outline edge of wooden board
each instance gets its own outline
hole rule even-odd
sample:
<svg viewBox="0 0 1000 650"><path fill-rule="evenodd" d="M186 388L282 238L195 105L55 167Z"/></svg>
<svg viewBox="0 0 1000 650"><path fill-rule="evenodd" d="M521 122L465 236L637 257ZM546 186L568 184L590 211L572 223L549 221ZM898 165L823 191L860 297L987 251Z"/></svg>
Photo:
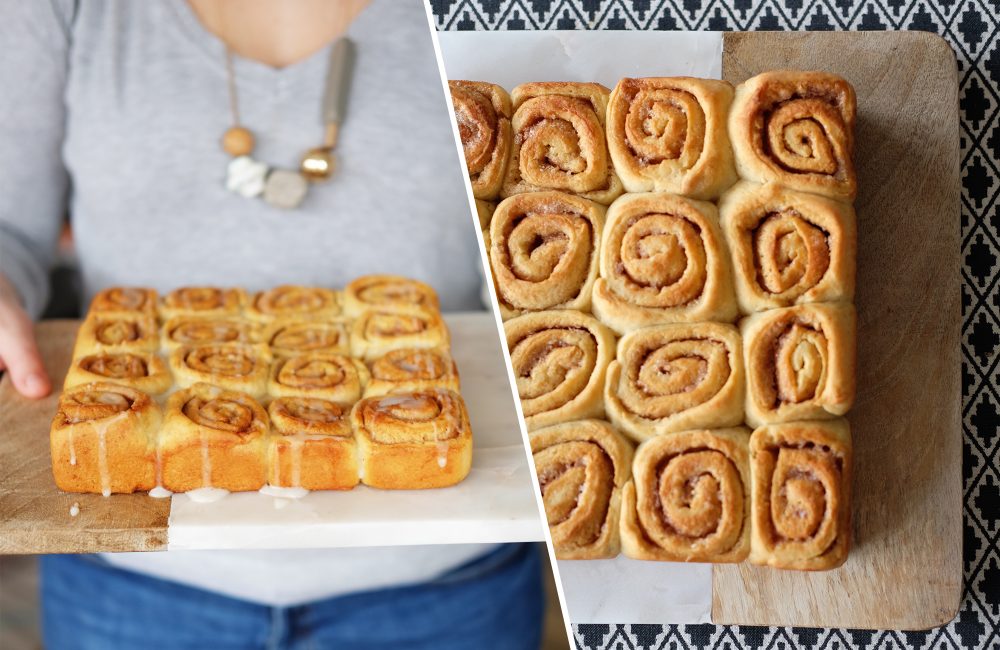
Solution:
<svg viewBox="0 0 1000 650"><path fill-rule="evenodd" d="M712 619L717 624L831 627L916 630L943 625L958 615L962 585L962 430L961 426L960 185L957 66L953 51L944 39L926 32L801 33L755 32L724 34L723 77L736 83L761 71L783 67L828 69L850 78L859 91L858 168L859 261L865 246L887 255L889 269L905 273L900 281L877 265L858 266L859 337L859 402L851 415L856 444L912 449L918 466L948 467L948 472L909 476L906 495L923 501L904 500L901 486L889 485L859 508L855 486L855 547L845 567L829 572L809 573L759 568L747 565L714 565ZM855 455L855 484L892 480ZM898 558L917 544L924 556L932 545L939 566L915 566ZM886 403L872 404L884 395L906 406L881 428L864 425L878 421ZM865 93L876 91L901 98L882 110L865 107ZM862 329L875 334L898 356L883 355L861 336ZM887 326L898 326L907 308L918 317L883 335ZM926 400L928 384L942 387L938 400ZM887 494L900 501L886 508L879 502ZM925 267L929 259L940 263L941 274ZM908 439L889 439L891 426ZM872 145L864 133L886 136ZM907 341L908 330L915 330L923 339ZM920 448L917 433L934 441ZM913 125L929 127L918 133L901 128ZM925 372L917 380L907 374L916 368ZM902 152L914 162L896 164ZM898 254L918 249L924 257ZM937 508L926 515L920 509L929 504ZM896 388L909 382L909 394ZM879 396L865 397L866 386ZM885 302L878 302L880 291L888 295Z"/></svg>

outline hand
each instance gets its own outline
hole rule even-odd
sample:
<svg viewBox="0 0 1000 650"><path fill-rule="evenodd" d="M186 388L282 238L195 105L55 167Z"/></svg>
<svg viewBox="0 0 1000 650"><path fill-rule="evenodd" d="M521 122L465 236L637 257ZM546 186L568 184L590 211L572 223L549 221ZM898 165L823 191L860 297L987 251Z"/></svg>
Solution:
<svg viewBox="0 0 1000 650"><path fill-rule="evenodd" d="M32 321L22 306L15 290L4 277L0 274L0 371L7 370L17 391L26 397L38 399L51 393L51 382L45 371L36 345Z"/></svg>

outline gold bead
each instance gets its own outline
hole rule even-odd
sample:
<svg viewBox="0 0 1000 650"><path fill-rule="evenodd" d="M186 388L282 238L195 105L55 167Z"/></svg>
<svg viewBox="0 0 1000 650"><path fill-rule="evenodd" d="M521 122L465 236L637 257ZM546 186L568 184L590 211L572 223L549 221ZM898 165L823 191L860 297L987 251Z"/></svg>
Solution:
<svg viewBox="0 0 1000 650"><path fill-rule="evenodd" d="M224 150L230 155L235 157L249 155L253 150L255 143L255 139L252 133L246 128L239 126L235 126L228 129L225 133L222 139L222 145Z"/></svg>
<svg viewBox="0 0 1000 650"><path fill-rule="evenodd" d="M312 182L318 182L326 180L332 175L335 163L335 159L331 148L325 147L320 147L309 150L302 159L300 166L300 171L302 175Z"/></svg>

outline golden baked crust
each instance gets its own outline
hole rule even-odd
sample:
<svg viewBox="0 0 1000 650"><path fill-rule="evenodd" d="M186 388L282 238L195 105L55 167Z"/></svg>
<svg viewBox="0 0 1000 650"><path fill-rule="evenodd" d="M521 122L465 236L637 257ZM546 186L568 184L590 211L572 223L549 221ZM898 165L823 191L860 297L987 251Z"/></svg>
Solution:
<svg viewBox="0 0 1000 650"><path fill-rule="evenodd" d="M81 325L77 335L73 353L74 358L105 352L132 352L140 355L156 352L159 347L159 338L155 320L146 314L118 313L104 315L97 313L88 316Z"/></svg>
<svg viewBox="0 0 1000 650"><path fill-rule="evenodd" d="M361 454L362 474L361 479L364 484L381 489L421 489L451 486L463 480L470 470L472 451L472 434L464 402L458 394L450 390L432 389L362 399L352 410L351 419Z"/></svg>
<svg viewBox="0 0 1000 650"><path fill-rule="evenodd" d="M345 320L327 321L310 321L302 322L290 320L279 320L269 325L263 337L274 357L285 357L311 353L347 354L350 352L349 321Z"/></svg>
<svg viewBox="0 0 1000 650"><path fill-rule="evenodd" d="M525 312L549 309L575 309L586 311L590 307L592 287L598 272L598 248L605 219L605 208L597 203L562 192L535 192L512 196L499 204L491 221L488 252L502 318L506 320Z"/></svg>
<svg viewBox="0 0 1000 650"><path fill-rule="evenodd" d="M556 82L536 82L518 85L512 92L514 107L512 126L514 135L510 161L500 194L504 198L520 193L547 190L559 190L573 193L605 205L609 204L622 193L623 187L610 161L605 134L605 120L609 91L605 86L594 83Z"/></svg>
<svg viewBox="0 0 1000 650"><path fill-rule="evenodd" d="M622 550L627 557L644 560L731 563L744 561L750 550L750 508L751 498L748 450L749 429L740 427L730 429L696 430L655 437L641 444L636 451L633 467L633 479L625 486L621 524Z"/></svg>
<svg viewBox="0 0 1000 650"><path fill-rule="evenodd" d="M129 387L101 382L83 385L64 391L50 429L50 445L53 475L58 488L64 491L108 494L150 490L156 485L156 440L162 417L159 406L147 394Z"/></svg>
<svg viewBox="0 0 1000 650"><path fill-rule="evenodd" d="M459 393L459 378L457 368L454 361L446 349L426 348L401 348L389 352L370 363L370 378L364 390L364 398L398 392L406 392L434 388L449 389Z"/></svg>
<svg viewBox="0 0 1000 650"><path fill-rule="evenodd" d="M268 453L268 484L281 487L299 487L311 490L350 489L359 483L359 476L357 446L350 424L349 408L326 400L303 397L279 397L271 402L268 408L272 431Z"/></svg>
<svg viewBox="0 0 1000 650"><path fill-rule="evenodd" d="M243 288L223 288L204 286L178 288L164 295L159 305L159 311L161 319L166 320L177 316L226 317L239 317L249 298Z"/></svg>
<svg viewBox="0 0 1000 650"><path fill-rule="evenodd" d="M565 421L604 417L602 392L606 370L614 355L615 340L611 330L589 315L569 310L558 310L525 314L504 323L506 340L526 424L529 430Z"/></svg>
<svg viewBox="0 0 1000 650"><path fill-rule="evenodd" d="M607 423L599 420L584 420L559 424L534 431L530 435L534 463L541 490L554 550L558 559L590 559L613 558L619 553L619 523L622 487L630 476L633 450L631 444Z"/></svg>
<svg viewBox="0 0 1000 650"><path fill-rule="evenodd" d="M182 492L204 487L212 487L235 491L257 490L264 485L266 470L266 452L269 440L268 416L262 406L248 394L224 389L204 383L197 383L189 388L173 393L167 401L164 421L159 440L163 487L174 492Z"/></svg>
<svg viewBox="0 0 1000 650"><path fill-rule="evenodd" d="M449 80L449 86L457 125L463 148L466 167L475 198L488 200L495 199L499 192L508 163L513 139L511 126L512 104L507 91L493 83L458 80Z"/></svg>
<svg viewBox="0 0 1000 650"><path fill-rule="evenodd" d="M370 376L368 370L362 362L347 356L327 353L311 353L277 360L272 366L267 385L268 394L272 397L288 397L295 396L316 398L349 405L359 400Z"/></svg>
<svg viewBox="0 0 1000 650"><path fill-rule="evenodd" d="M157 303L157 293L154 289L135 287L109 287L97 293L92 300L89 310L91 314L99 313L104 315L125 313L130 314L141 314L155 318Z"/></svg>
<svg viewBox="0 0 1000 650"><path fill-rule="evenodd" d="M162 327L161 346L166 351L171 352L181 347L214 344L253 344L262 342L262 324L236 317L220 318L192 316L177 316L166 321Z"/></svg>
<svg viewBox="0 0 1000 650"><path fill-rule="evenodd" d="M619 334L652 325L672 322L733 321L737 315L732 283L729 254L720 230L716 208L713 204L664 193L626 194L610 206L602 238L600 254L600 277L594 284L592 309L595 315Z"/></svg>
<svg viewBox="0 0 1000 650"><path fill-rule="evenodd" d="M733 95L733 86L725 81L684 77L656 78L623 78L610 95L607 127L610 155L625 187L629 192L666 191L697 199L713 199L737 180L732 151L727 133L727 118Z"/></svg>
<svg viewBox="0 0 1000 650"><path fill-rule="evenodd" d="M816 193L843 201L851 201L856 197L857 183L852 159L856 110L855 92L851 84L839 76L824 72L796 71L770 71L753 77L737 87L729 118L729 132L740 178L759 183L774 181L794 190Z"/></svg>
<svg viewBox="0 0 1000 650"><path fill-rule="evenodd" d="M448 347L450 338L447 328L439 313L427 311L402 312L384 311L380 309L367 310L359 315L352 325L351 336L351 347L353 356L369 361L394 349L405 348L427 348Z"/></svg>
<svg viewBox="0 0 1000 650"><path fill-rule="evenodd" d="M475 200L480 229L485 232L488 231L491 219L496 206L494 203L478 199Z"/></svg>
<svg viewBox="0 0 1000 650"><path fill-rule="evenodd" d="M440 309L438 296L430 285L413 279L400 276L382 274L363 276L355 279L346 286L344 292L344 309L348 316L355 318L369 310L408 312L417 311L427 311L436 312Z"/></svg>
<svg viewBox="0 0 1000 650"><path fill-rule="evenodd" d="M170 388L171 376L166 364L158 355L146 352L141 353L125 352L98 352L74 359L67 373L64 385L66 389L81 385L97 382L109 382L133 388L154 395L162 394Z"/></svg>
<svg viewBox="0 0 1000 650"><path fill-rule="evenodd" d="M814 303L757 313L743 319L740 324L745 365L747 370L746 422L755 427L765 424L807 419L826 419L845 414L853 404L855 393L855 356L856 318L854 305L847 303Z"/></svg>
<svg viewBox="0 0 1000 650"><path fill-rule="evenodd" d="M723 233L732 256L737 300L744 314L803 303L845 301L853 300L855 285L856 249L856 216L850 205L812 194L792 191L773 183L763 185L741 182L724 195L720 202L720 216Z"/></svg>
<svg viewBox="0 0 1000 650"><path fill-rule="evenodd" d="M258 322L271 322L279 319L292 318L299 320L329 320L339 316L341 312L340 297L336 291L327 288L296 285L282 285L254 294L246 310L246 316Z"/></svg>
<svg viewBox="0 0 1000 650"><path fill-rule="evenodd" d="M794 422L762 427L754 431L750 441L752 492L752 535L750 561L755 564L787 569L810 570L827 570L843 565L849 552L851 532L851 502L852 446L849 424L842 418L824 421Z"/></svg>
<svg viewBox="0 0 1000 650"><path fill-rule="evenodd" d="M200 382L212 384L228 390L245 392L257 398L261 398L266 394L270 360L270 355L265 346L261 345L231 344L207 344L194 346L182 346L174 350L170 357L170 365L177 387L186 388Z"/></svg>
<svg viewBox="0 0 1000 650"><path fill-rule="evenodd" d="M657 435L698 428L731 427L742 423L745 387L740 335L735 326L719 323L661 325L634 331L619 339L616 360L609 365L604 393L605 407L612 423L635 440L642 441Z"/></svg>

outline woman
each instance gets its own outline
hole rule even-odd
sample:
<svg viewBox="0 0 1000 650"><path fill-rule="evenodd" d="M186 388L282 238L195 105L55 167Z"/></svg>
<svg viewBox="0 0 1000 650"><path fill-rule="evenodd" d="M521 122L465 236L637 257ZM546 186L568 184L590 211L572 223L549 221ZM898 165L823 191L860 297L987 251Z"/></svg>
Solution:
<svg viewBox="0 0 1000 650"><path fill-rule="evenodd" d="M304 0L76 1L29 2L2 0L0 79L0 364L25 396L42 397L53 388L39 360L30 325L47 301L47 273L64 213L72 218L85 298L106 285L143 285L165 290L189 284L240 285L256 290L285 282L339 286L354 276L373 272L404 273L435 285L445 310L476 308L479 285L475 244L462 177L422 2L418 0ZM43 629L47 648L172 647L529 647L538 643L541 609L538 553L525 545L461 546L285 552L121 554L96 557L49 557L42 560ZM263 199L252 187L259 163L294 171L305 151L323 144L324 125L319 116L332 41L345 34L356 44L356 60L335 151L336 165L331 181L309 185L300 206L290 209L289 187ZM220 145L223 134L237 125L248 130L237 138ZM239 154L249 154L242 169L228 167Z"/></svg>

